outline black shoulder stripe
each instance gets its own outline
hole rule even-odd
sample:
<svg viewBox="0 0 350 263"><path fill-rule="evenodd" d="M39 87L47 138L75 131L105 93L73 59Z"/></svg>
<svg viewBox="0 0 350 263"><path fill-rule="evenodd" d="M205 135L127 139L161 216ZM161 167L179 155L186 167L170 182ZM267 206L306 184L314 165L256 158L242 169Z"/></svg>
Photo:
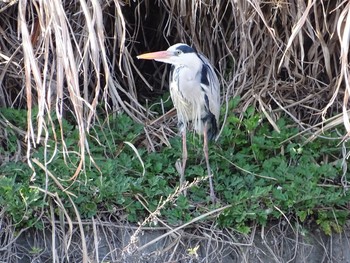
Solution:
<svg viewBox="0 0 350 263"><path fill-rule="evenodd" d="M201 83L208 86L209 85L208 74L207 76L208 72L207 67L205 64L202 66L201 77Z"/></svg>
<svg viewBox="0 0 350 263"><path fill-rule="evenodd" d="M205 101L205 105L208 112L210 112L209 104L209 100L207 94L205 94L204 97Z"/></svg>

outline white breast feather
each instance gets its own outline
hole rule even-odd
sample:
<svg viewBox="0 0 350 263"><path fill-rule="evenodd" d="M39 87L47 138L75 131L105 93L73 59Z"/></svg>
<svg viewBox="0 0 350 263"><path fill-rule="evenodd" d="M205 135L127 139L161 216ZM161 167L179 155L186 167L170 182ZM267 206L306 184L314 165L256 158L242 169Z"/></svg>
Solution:
<svg viewBox="0 0 350 263"><path fill-rule="evenodd" d="M202 114L205 113L204 106L205 105L204 96L205 94L201 87L200 80L196 79L192 74L187 74L189 70L185 67L176 67L173 72L173 75L170 82L170 92L173 103L177 111L178 119L179 123L183 123L183 129L187 129L186 128L189 122L192 122L194 128L198 133L202 133L203 128L203 124L201 119L203 118ZM178 82L179 78L182 82Z"/></svg>

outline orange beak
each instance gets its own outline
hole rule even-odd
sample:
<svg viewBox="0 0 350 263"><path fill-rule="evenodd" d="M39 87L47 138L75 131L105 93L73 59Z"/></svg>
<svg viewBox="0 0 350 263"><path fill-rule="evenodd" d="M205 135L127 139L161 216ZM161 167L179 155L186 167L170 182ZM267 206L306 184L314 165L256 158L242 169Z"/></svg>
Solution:
<svg viewBox="0 0 350 263"><path fill-rule="evenodd" d="M154 59L155 60L162 59L166 59L171 57L172 55L172 53L168 51L157 51L159 52L154 52L142 54L136 57L139 59L143 59L150 60Z"/></svg>

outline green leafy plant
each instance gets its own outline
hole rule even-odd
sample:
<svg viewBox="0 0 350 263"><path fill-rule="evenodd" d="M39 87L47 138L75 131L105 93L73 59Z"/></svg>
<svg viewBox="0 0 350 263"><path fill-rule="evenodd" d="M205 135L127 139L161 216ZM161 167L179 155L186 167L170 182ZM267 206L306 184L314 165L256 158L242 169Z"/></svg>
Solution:
<svg viewBox="0 0 350 263"><path fill-rule="evenodd" d="M291 137L298 133L298 129L286 118L281 118L276 122L280 132L276 132L261 114L249 107L241 120L230 112L218 143L210 143L210 160L214 178L216 192L221 204L232 204L232 208L225 210L218 218L219 225L233 227L244 233L249 233L252 221L264 226L270 221L285 217L297 217L300 222L315 222L327 234L340 231L349 213L345 208L350 200L337 180L342 173L339 149L335 140L328 140L320 138L306 144L302 136ZM40 161L44 161L44 153L55 158L46 167L58 179L63 188L69 189L69 193L65 191L41 169L37 165L34 184L28 180L34 172L24 163L10 162L0 167L0 204L12 218L15 224L32 227L37 220L31 216L37 214L42 210L48 212L48 203L43 191L37 189L47 189L48 192L57 194L68 213L74 217L74 210L71 199L77 207L82 219L106 213L117 213L122 220L126 219L131 222L139 222L158 209L160 203L173 194L179 184L179 175L175 167L175 161L181 157L181 138L177 137L170 139L171 147L165 147L159 152L150 152L135 144L137 152L124 142L136 143L143 135L143 127L137 124L125 115L120 114L97 126L91 131L89 139L90 153L85 160L92 160L74 182L68 180L74 171L78 158L73 153L65 160L62 154L54 154L54 147L44 149L42 145L37 148L34 156ZM164 205L156 214L171 224L180 224L186 222L216 206L209 201L207 180L203 180L187 190L187 196L179 194ZM202 139L197 135L188 132L188 158L186 172L186 180L192 182L207 175L202 146ZM71 153L77 151L78 132L69 122L65 122L66 147ZM229 103L229 111L233 111L238 102L238 98ZM61 143L56 141L58 149L62 149ZM15 114L16 118L26 118L22 115Z"/></svg>

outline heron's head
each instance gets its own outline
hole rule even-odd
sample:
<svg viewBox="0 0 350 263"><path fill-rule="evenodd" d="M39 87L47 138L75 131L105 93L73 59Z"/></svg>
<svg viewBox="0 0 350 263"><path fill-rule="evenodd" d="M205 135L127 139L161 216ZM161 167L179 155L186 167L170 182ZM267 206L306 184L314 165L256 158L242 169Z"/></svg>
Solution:
<svg viewBox="0 0 350 263"><path fill-rule="evenodd" d="M197 54L195 50L191 47L186 44L182 43L179 43L169 47L168 50L149 53L147 53L137 56L138 59L143 59L154 60L175 65L180 65L189 66L199 59Z"/></svg>

